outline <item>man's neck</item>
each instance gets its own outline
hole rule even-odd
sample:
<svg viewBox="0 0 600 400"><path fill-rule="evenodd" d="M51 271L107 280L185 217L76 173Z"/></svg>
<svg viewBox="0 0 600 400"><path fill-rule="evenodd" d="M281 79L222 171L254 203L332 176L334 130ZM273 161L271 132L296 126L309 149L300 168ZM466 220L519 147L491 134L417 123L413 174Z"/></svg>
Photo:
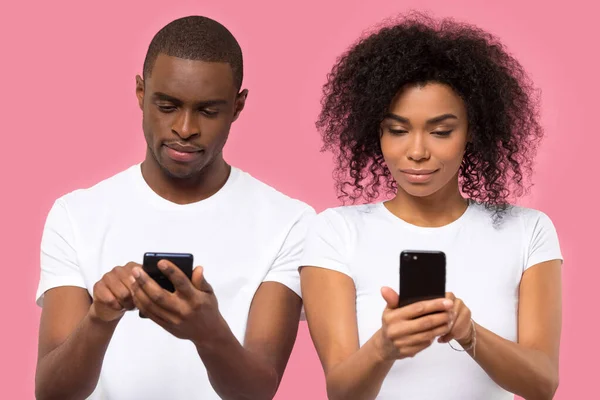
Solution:
<svg viewBox="0 0 600 400"><path fill-rule="evenodd" d="M204 200L210 197L216 193L224 186L228 179L230 174L231 168L221 157L212 163L204 168L202 172L193 177L182 179L178 179L168 175L158 164L155 160L147 157L141 166L142 176L150 188L160 196L169 201L178 204L189 204Z"/></svg>

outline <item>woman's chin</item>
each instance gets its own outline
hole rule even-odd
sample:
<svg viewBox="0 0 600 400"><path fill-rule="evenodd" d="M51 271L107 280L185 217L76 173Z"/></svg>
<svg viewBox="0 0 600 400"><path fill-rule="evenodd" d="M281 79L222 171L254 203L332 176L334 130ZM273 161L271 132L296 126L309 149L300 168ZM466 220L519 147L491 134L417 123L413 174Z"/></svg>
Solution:
<svg viewBox="0 0 600 400"><path fill-rule="evenodd" d="M429 184L420 184L406 183L402 183L397 186L408 195L412 197L426 198L436 193L440 188L434 185Z"/></svg>

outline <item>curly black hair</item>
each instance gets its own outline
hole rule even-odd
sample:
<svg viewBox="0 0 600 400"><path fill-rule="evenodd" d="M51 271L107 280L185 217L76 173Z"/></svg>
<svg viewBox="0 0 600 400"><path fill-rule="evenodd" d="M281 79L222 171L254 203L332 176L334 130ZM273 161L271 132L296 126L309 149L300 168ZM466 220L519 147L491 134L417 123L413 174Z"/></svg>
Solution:
<svg viewBox="0 0 600 400"><path fill-rule="evenodd" d="M431 82L447 84L463 99L467 112L470 138L459 173L461 191L472 200L483 203L500 219L512 198L521 196L528 190L534 156L543 133L539 121L539 91L535 89L519 62L508 53L496 37L474 26L449 19L436 20L425 14L412 12L380 27L376 32L363 37L338 59L323 88L322 109L316 125L323 137L323 151L332 151L338 160L335 174L340 200L356 202L360 198L370 203L382 194L394 194L398 188L384 161L380 145L380 125L395 95L406 85L421 85Z"/></svg>

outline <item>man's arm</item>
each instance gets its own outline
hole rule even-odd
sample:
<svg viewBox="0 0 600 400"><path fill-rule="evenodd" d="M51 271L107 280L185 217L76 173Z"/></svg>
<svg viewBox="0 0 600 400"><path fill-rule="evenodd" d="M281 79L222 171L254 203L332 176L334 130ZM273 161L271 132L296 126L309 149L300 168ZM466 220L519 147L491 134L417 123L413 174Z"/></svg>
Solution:
<svg viewBox="0 0 600 400"><path fill-rule="evenodd" d="M314 210L306 208L290 228L273 264L255 294L250 308L243 346L235 337L219 311L217 298L212 288L204 278L203 267L194 268L191 281L173 264L165 260L158 263L158 267L171 281L175 288L174 294L163 290L141 269L132 270L137 282L133 283L133 296L136 306L156 323L178 338L191 340L195 345L208 373L213 388L224 400L271 400L277 391L296 338L301 308L299 266L308 224L314 215Z"/></svg>
<svg viewBox="0 0 600 400"><path fill-rule="evenodd" d="M272 399L277 391L296 339L302 301L293 291L281 284L274 282L265 282L259 288L252 302L243 348L228 328L223 327L224 336L219 340L206 346L198 347L198 352L208 371L210 381L214 389L225 400L247 400Z"/></svg>
<svg viewBox="0 0 600 400"><path fill-rule="evenodd" d="M78 287L58 287L45 293L40 325L38 359L35 384L35 392L37 400L48 399L80 399L89 396L93 391L97 384L104 355L109 342L114 330L116 323L106 325L98 322L89 316L89 311L91 300L86 290Z"/></svg>
<svg viewBox="0 0 600 400"><path fill-rule="evenodd" d="M197 346L199 354L206 365L210 381L214 389L225 400L265 399L271 400L276 394L296 339L302 303L300 296L300 278L298 269L309 224L314 216L314 209L306 208L290 228L274 262L255 295L250 308L243 347L234 337L228 327L223 326L222 342L206 346Z"/></svg>
<svg viewBox="0 0 600 400"><path fill-rule="evenodd" d="M118 322L126 310L133 308L130 291L127 286L131 276L131 269L136 264L131 264L124 267L117 267L105 275L94 287L94 300L91 299L86 289L68 286L59 287L48 290L45 294L40 326L38 360L36 374L35 391L37 399L79 399L88 397L94 390L98 381L105 353Z"/></svg>
<svg viewBox="0 0 600 400"><path fill-rule="evenodd" d="M299 296L282 284L275 282L264 282L257 291L251 305L244 346L237 340L219 311L217 299L210 285L204 280L202 267L195 268L190 281L184 273L168 261L160 261L158 266L174 285L176 291L172 293L163 289L140 268L132 270L136 280L132 287L134 303L149 318L178 338L191 340L196 346L198 353L206 367L211 384L223 400L271 400L276 392L296 338L301 306L301 300Z"/></svg>

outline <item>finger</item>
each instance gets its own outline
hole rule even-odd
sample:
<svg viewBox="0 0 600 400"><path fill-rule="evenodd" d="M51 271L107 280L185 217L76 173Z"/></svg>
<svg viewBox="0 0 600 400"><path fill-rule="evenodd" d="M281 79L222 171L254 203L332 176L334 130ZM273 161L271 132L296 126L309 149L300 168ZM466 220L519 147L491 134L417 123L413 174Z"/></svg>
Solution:
<svg viewBox="0 0 600 400"><path fill-rule="evenodd" d="M446 292L446 297L454 302L453 311L452 309L453 319L455 320L458 314L462 308L463 308L464 304L461 299L457 298L456 297L452 292Z"/></svg>
<svg viewBox="0 0 600 400"><path fill-rule="evenodd" d="M388 325L388 336L393 340L408 336L422 333L442 327L447 330L444 334L451 330L449 324L451 320L448 312L439 312L411 320L397 320Z"/></svg>
<svg viewBox="0 0 600 400"><path fill-rule="evenodd" d="M133 301L135 305L145 317L149 318L160 324L165 324L172 323L177 321L177 316L155 303L141 287L138 282L134 280L132 284Z"/></svg>
<svg viewBox="0 0 600 400"><path fill-rule="evenodd" d="M448 334L441 336L443 337L438 338L438 343L446 343L450 342L453 338L451 333L448 333Z"/></svg>
<svg viewBox="0 0 600 400"><path fill-rule="evenodd" d="M399 309L399 315L404 319L408 320L418 318L425 315L433 313L437 313L450 310L455 303L451 300L443 298L438 299L423 301L411 304L406 306Z"/></svg>
<svg viewBox="0 0 600 400"><path fill-rule="evenodd" d="M144 317L151 320L158 325L164 329L170 332L170 330L173 326L173 323L169 322L154 314L150 314L148 315L144 315Z"/></svg>
<svg viewBox="0 0 600 400"><path fill-rule="evenodd" d="M140 310L139 313L140 318L149 319L166 329L167 326L172 326L172 324L155 314L150 311L144 311Z"/></svg>
<svg viewBox="0 0 600 400"><path fill-rule="evenodd" d="M124 284L119 281L109 288L112 292L114 296L121 305L123 309L129 310L133 310L135 307L132 296L131 297L131 292Z"/></svg>
<svg viewBox="0 0 600 400"><path fill-rule="evenodd" d="M452 327L453 328L456 321L457 316L460 310L461 306L462 303L454 297L454 295L450 293L448 293L446 298L451 299L455 302L453 306L448 312L450 316L450 331L452 331Z"/></svg>
<svg viewBox="0 0 600 400"><path fill-rule="evenodd" d="M444 325L441 325L433 329L408 336L394 341L395 345L402 346L414 346L426 344L428 345L432 343L435 339L439 337L447 334L450 330L448 324Z"/></svg>
<svg viewBox="0 0 600 400"><path fill-rule="evenodd" d="M397 351L399 356L399 358L411 358L426 348L430 346L431 343L427 343L425 344L415 345L409 346L397 347Z"/></svg>
<svg viewBox="0 0 600 400"><path fill-rule="evenodd" d="M133 268L138 267L143 269L142 265L132 262L128 262L124 267L119 270L119 276L121 280L130 291L131 291L131 286L132 280L131 280Z"/></svg>
<svg viewBox="0 0 600 400"><path fill-rule="evenodd" d="M128 267L132 264L137 265L133 263L129 263L124 267L116 269L115 272L118 278L122 284L126 287L129 292L131 292L131 286L132 282L131 277L133 276L132 273L132 268Z"/></svg>
<svg viewBox="0 0 600 400"><path fill-rule="evenodd" d="M459 300L458 299L454 299L454 304L451 311L450 312L452 321L451 322L451 327L453 327L456 323L457 318L463 307L463 303Z"/></svg>
<svg viewBox="0 0 600 400"><path fill-rule="evenodd" d="M204 274L204 267L198 266L193 270L192 277L192 283L195 288L203 292L211 294L214 293L211 285L207 281Z"/></svg>
<svg viewBox="0 0 600 400"><path fill-rule="evenodd" d="M191 297L195 294L194 288L190 280L181 269L171 262L167 260L160 260L157 265L160 271L172 282L175 289L178 293L186 297Z"/></svg>
<svg viewBox="0 0 600 400"><path fill-rule="evenodd" d="M130 272L136 267L142 268L142 265L139 264L134 262L129 262L122 268Z"/></svg>
<svg viewBox="0 0 600 400"><path fill-rule="evenodd" d="M449 333L437 340L441 343L446 343L464 334L463 332L470 332L471 326L471 322L470 313L463 306L458 312L451 329Z"/></svg>
<svg viewBox="0 0 600 400"><path fill-rule="evenodd" d="M397 293L392 289L388 287L382 287L381 289L381 293L386 302L387 308L390 309L394 309L398 308L399 301L399 297Z"/></svg>
<svg viewBox="0 0 600 400"><path fill-rule="evenodd" d="M472 329L471 316L470 312L467 308L463 306L458 313L452 332L454 332L454 337L458 340L463 340L468 339Z"/></svg>
<svg viewBox="0 0 600 400"><path fill-rule="evenodd" d="M116 311L119 311L123 309L122 305L121 305L112 292L111 292L103 281L99 281L94 287L94 291L93 295L95 300L93 301L97 301L102 304L103 304Z"/></svg>
<svg viewBox="0 0 600 400"><path fill-rule="evenodd" d="M404 339L397 340L393 342L394 346L398 349L413 347L418 347L425 348L431 345L433 341L432 340L427 338L421 339L412 338L409 340L406 338L402 338Z"/></svg>
<svg viewBox="0 0 600 400"><path fill-rule="evenodd" d="M119 267L104 276L102 280L107 288L112 294L112 295L118 302L123 309L130 310L134 308L130 290L122 283L118 275Z"/></svg>
<svg viewBox="0 0 600 400"><path fill-rule="evenodd" d="M133 286L133 296L138 298L148 299L155 305L171 313L177 314L179 309L178 300L176 296L158 285L152 278L139 267L135 267L132 271L133 277L135 279L135 283Z"/></svg>

